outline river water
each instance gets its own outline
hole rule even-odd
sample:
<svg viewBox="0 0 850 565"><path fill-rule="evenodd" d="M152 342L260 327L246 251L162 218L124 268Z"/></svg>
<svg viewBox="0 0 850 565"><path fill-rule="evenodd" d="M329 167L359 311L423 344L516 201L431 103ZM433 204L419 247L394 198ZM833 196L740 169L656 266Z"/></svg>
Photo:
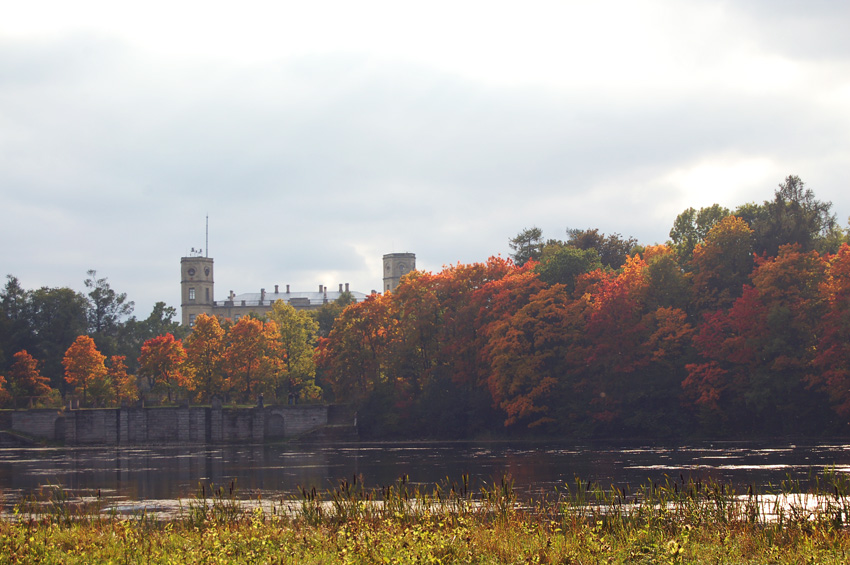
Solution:
<svg viewBox="0 0 850 565"><path fill-rule="evenodd" d="M462 474L469 474L474 489L499 480L509 474L519 494L551 494L568 484L573 485L576 477L607 487L611 485L636 487L649 481L662 482L666 479L712 479L744 488L751 484L763 491L789 478L803 480L830 467L841 473L850 473L850 444L831 443L813 444L708 443L673 446L598 443L578 445L543 443L463 442L459 443L371 443L301 446L294 445L154 447L82 449L57 448L35 449L0 449L0 495L7 505L57 484L70 492L99 491L105 497L115 501L175 500L195 497L200 485L228 486L235 480L238 497L270 499L293 496L302 487L325 491L336 486L339 480L360 476L367 488L391 484L405 474L412 483L429 487L445 480L460 482Z"/></svg>

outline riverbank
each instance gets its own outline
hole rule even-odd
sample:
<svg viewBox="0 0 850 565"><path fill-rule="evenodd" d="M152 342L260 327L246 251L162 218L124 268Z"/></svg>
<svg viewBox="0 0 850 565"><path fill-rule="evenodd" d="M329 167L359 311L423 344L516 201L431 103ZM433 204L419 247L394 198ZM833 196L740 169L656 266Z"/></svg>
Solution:
<svg viewBox="0 0 850 565"><path fill-rule="evenodd" d="M816 488L801 492L794 483L786 485L782 504L766 508L757 493L737 493L718 484L681 483L650 484L630 494L578 482L570 489L531 503L519 503L509 479L471 491L465 477L458 483L443 483L426 490L402 480L378 490L365 490L358 481L343 481L329 492L303 491L298 497L267 508L246 509L235 496L233 486L201 491L178 519L153 520L143 511L127 516L104 512L95 496L79 505L53 490L48 497L19 505L13 519L0 522L0 563L210 563L748 563L846 563L850 552L850 498L844 476L835 473L824 476Z"/></svg>
<svg viewBox="0 0 850 565"><path fill-rule="evenodd" d="M395 520L367 523L350 522L332 527L272 521L244 521L232 524L214 524L201 528L116 521L99 524L84 523L75 525L0 523L0 563L294 563L718 563L846 563L850 552L850 540L846 531L820 528L815 530L791 529L780 532L747 526L702 525L691 529L655 526L618 533L590 525L561 528L526 519L484 523L474 520L440 520L432 518L409 523Z"/></svg>

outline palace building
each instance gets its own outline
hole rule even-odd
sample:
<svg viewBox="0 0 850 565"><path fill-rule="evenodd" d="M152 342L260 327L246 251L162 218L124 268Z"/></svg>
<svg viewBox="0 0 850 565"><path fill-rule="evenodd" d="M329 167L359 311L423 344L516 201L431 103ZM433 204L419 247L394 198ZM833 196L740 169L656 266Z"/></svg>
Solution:
<svg viewBox="0 0 850 565"><path fill-rule="evenodd" d="M214 262L212 258L202 256L200 252L195 252L189 256L181 258L181 324L192 326L197 315L202 313L236 321L249 313L266 314L277 300L282 300L298 310L317 310L323 305L335 301L344 293L350 293L355 301L360 302L366 299L367 294L351 290L348 283L338 285L338 289L329 290L327 286L319 285L316 291L291 291L288 284L282 289L276 283L271 291L261 287L260 292L251 292L237 295L231 290L225 300L216 300L214 293ZM391 253L383 256L383 290L388 293L395 289L403 275L415 269L415 253Z"/></svg>

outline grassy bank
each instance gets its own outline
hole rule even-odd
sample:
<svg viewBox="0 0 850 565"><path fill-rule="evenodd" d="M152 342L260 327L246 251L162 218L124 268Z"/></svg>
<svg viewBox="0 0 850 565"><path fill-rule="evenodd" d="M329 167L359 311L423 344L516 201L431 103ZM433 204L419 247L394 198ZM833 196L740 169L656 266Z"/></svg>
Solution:
<svg viewBox="0 0 850 565"><path fill-rule="evenodd" d="M303 491L298 498L252 508L232 495L232 489L203 490L179 518L164 521L151 519L143 513L125 519L110 513L95 499L80 502L58 491L18 506L15 518L0 522L0 562L7 563L613 563L846 563L850 557L850 505L843 477L831 473L804 491L796 483L785 483L775 493L737 493L721 485L666 480L663 485L648 484L632 492L615 488L603 489L578 482L546 499L520 503L509 480L472 490L465 479L424 489L412 486L405 480L381 489L364 489L358 481L344 482L330 492Z"/></svg>

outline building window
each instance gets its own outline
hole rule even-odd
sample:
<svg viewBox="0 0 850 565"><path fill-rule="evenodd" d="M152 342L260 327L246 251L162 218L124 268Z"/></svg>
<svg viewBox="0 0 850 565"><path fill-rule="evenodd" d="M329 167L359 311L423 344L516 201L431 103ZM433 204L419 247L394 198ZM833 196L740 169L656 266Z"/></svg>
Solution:
<svg viewBox="0 0 850 565"><path fill-rule="evenodd" d="M205 289L206 301L207 303L210 302L210 289L208 288Z"/></svg>
<svg viewBox="0 0 850 565"><path fill-rule="evenodd" d="M189 288L188 293L188 297L189 301L194 301L195 299L195 288Z"/></svg>
<svg viewBox="0 0 850 565"><path fill-rule="evenodd" d="M196 314L190 314L189 319L189 326L192 327L194 326Z"/></svg>

